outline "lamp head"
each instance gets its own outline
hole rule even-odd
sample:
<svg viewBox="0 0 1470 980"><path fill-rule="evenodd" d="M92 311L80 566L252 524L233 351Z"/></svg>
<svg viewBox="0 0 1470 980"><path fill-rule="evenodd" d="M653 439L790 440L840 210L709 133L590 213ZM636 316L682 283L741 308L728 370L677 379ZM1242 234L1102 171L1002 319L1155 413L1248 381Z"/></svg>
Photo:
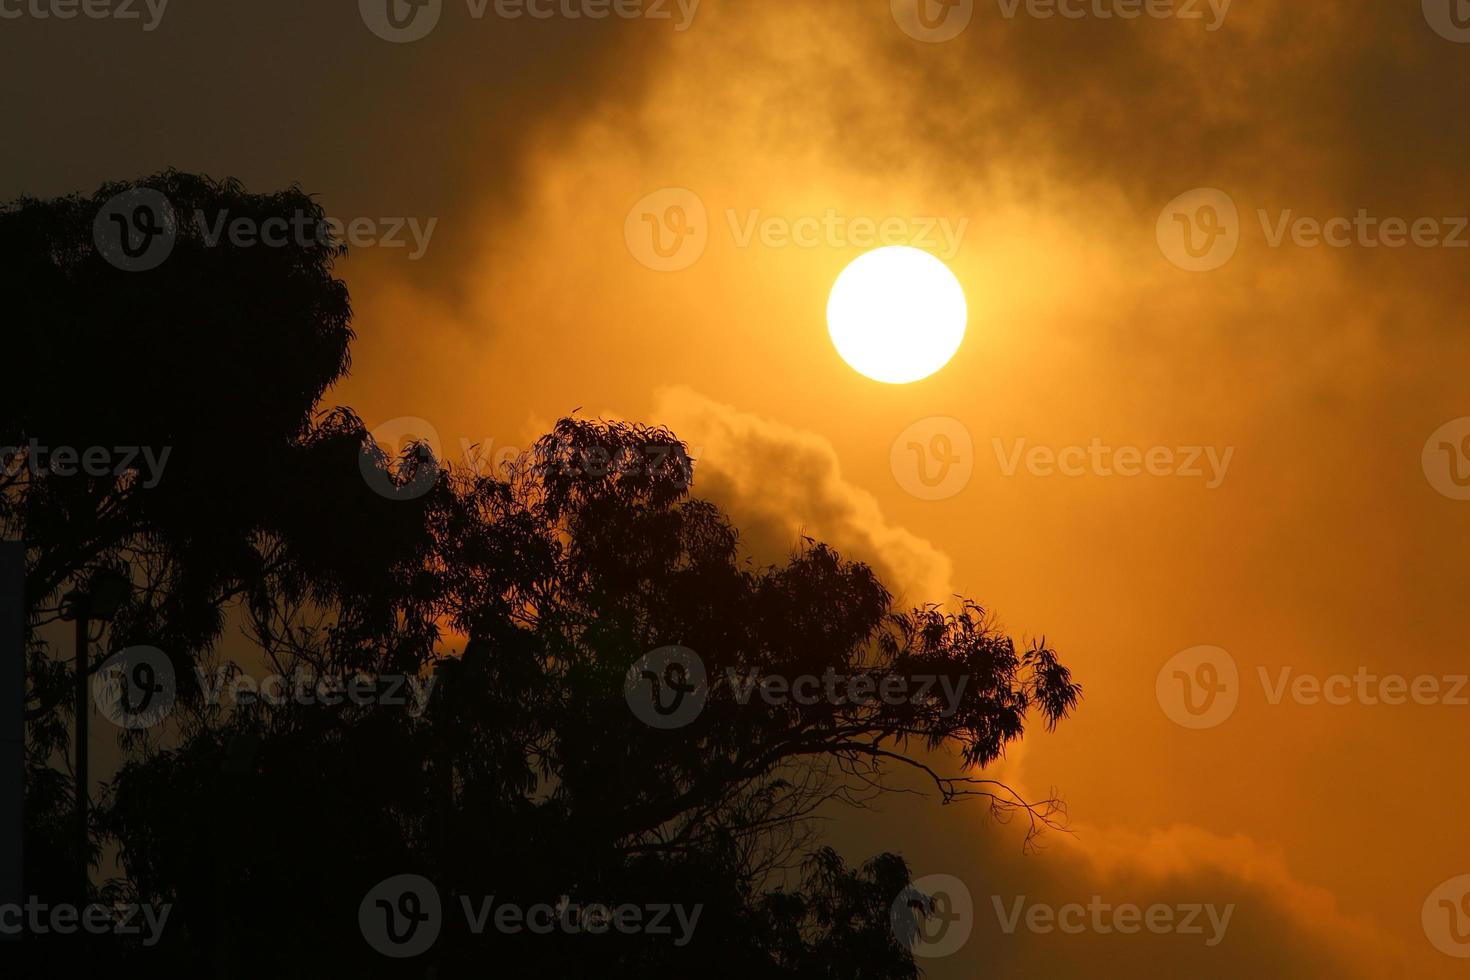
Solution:
<svg viewBox="0 0 1470 980"><path fill-rule="evenodd" d="M86 587L67 593L63 598L61 618L68 621L83 617L100 621L109 621L114 618L121 606L131 596L132 584L123 568L110 566L96 570L89 578Z"/></svg>

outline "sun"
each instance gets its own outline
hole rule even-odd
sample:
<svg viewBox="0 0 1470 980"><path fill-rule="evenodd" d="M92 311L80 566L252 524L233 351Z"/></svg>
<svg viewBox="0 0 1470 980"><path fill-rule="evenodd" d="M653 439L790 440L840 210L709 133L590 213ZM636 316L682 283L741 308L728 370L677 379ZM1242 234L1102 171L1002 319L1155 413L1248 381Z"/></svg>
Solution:
<svg viewBox="0 0 1470 980"><path fill-rule="evenodd" d="M850 366L868 378L889 384L906 384L926 378L946 365L961 345L966 331L967 303L959 280L941 260L917 248L897 246L876 249L859 256L843 270L832 287L827 313L829 332L837 351Z"/></svg>

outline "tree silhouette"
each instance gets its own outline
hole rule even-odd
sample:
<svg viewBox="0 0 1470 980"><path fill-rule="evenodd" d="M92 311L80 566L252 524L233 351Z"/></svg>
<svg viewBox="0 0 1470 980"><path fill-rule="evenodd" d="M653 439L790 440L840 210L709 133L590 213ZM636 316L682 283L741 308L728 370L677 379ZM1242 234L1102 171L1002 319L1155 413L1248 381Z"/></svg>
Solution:
<svg viewBox="0 0 1470 980"><path fill-rule="evenodd" d="M322 216L319 206L298 189L267 196L246 194L237 184L168 171L142 182L107 184L91 197L15 201L0 211L0 284L10 313L7 345L17 369L0 389L0 447L18 448L0 475L0 524L6 537L25 540L28 552L27 612L37 629L57 619L65 586L82 582L91 571L123 560L145 577L142 601L130 605L119 620L118 634L145 636L185 662L215 640L222 626L220 608L243 592L267 559L252 542L294 507L292 479L309 461L301 459L318 400L348 366L350 306L345 288L330 272L342 249L325 237L266 249L207 242L204 230L222 214L259 223L274 215ZM95 226L108 201L141 191L158 193L174 204L174 247L166 263L145 273L118 267L96 244ZM37 642L32 662L31 715L38 735L64 693L65 680ZM106 472L58 472L48 450L106 449ZM153 487L138 466L144 452L164 461Z"/></svg>
<svg viewBox="0 0 1470 980"><path fill-rule="evenodd" d="M108 894L174 906L159 945L110 944L115 962L161 975L354 975L687 976L900 978L919 975L892 910L910 878L901 858L884 854L854 870L814 842L810 819L819 809L869 800L896 766L924 774L946 802L974 795L1040 829L1060 818L1056 801L1029 801L974 772L1000 757L1035 713L1049 729L1075 707L1081 691L1045 642L1020 649L977 604L900 610L869 568L808 540L783 565L758 567L742 555L738 532L716 507L691 495L696 465L673 433L652 425L565 418L516 464L497 474L445 465L419 444L385 455L349 409L316 413L321 393L346 368L347 296L329 272L338 250L330 241L275 251L209 245L184 226L167 262L149 271L112 273L90 247L92 211L128 188L117 184L88 200L22 201L0 216L2 257L30 271L5 283L23 292L22 343L100 383L110 363L153 383L140 409L105 418L109 397L88 384L42 403L5 403L4 432L91 444L173 445L180 465L149 491L132 482L31 477L7 488L5 520L33 544L32 624L43 627L60 589L103 561L127 560L144 585L113 629L113 647L146 641L168 652L176 667L178 705L164 725L125 737L131 754L112 784L97 826L126 871ZM225 623L239 623L269 669L288 676L409 676L435 685L421 712L380 704L210 703L191 668L212 661ZM553 902L699 906L699 925L682 945L648 932L549 936L470 927L477 903L487 897L524 907ZM365 941L360 909L383 880L411 873L431 882L442 908L432 946L410 960L388 957ZM254 198L233 185L169 173L138 184L165 192L180 213L252 212L256 220L312 206L300 192ZM66 679L38 640L33 665L35 760L48 761L65 730L48 694ZM760 677L865 678L867 696L764 699L750 686ZM30 829L41 855L58 853L54 822L66 786L54 771L31 776L41 808ZM695 699L696 713L674 727L651 723L631 705L662 692ZM873 692L918 678L935 679L919 696L878 699ZM675 671L650 656L673 646L684 659ZM964 772L949 777L933 761L953 752ZM73 345L29 336L69 330ZM187 336L191 322L230 336Z"/></svg>

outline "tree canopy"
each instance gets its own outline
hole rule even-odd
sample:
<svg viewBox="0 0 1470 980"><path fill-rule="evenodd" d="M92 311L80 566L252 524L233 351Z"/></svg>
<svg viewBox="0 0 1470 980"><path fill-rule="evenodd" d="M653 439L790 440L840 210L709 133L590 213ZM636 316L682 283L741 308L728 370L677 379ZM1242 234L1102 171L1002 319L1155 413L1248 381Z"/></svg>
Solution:
<svg viewBox="0 0 1470 980"><path fill-rule="evenodd" d="M488 473L434 458L421 443L384 453L355 413L320 402L348 366L350 309L331 236L266 248L208 239L218 215L322 218L302 191L253 196L236 184L171 172L83 197L16 201L0 212L0 274L21 366L0 398L0 445L167 447L169 458L152 487L134 471L93 477L22 465L6 470L0 521L27 544L29 639L28 889L65 894L70 783L64 764L70 651L47 641L64 593L101 567L126 567L136 588L105 637L109 651L144 643L165 652L178 703L163 724L119 735L127 754L94 821L95 847L115 849L123 872L104 893L174 909L157 946L121 941L105 955L154 975L292 975L461 976L504 970L518 976L918 977L917 966L891 911L910 880L902 858L887 853L852 868L813 835L812 814L879 795L895 769L921 773L945 803L973 795L1042 829L1061 817L1055 801L1030 801L980 774L1037 720L1051 728L1075 709L1081 689L1045 642L1019 645L974 601L900 609L870 568L810 540L775 567L751 562L729 517L697 496L696 463L674 433L655 425L566 417L505 471ZM204 682L229 628L243 629L260 661L282 675L412 677L430 692L415 711L380 704L214 703ZM528 932L474 931L462 910L491 895L499 902L677 903L703 910L687 943L614 930L553 941ZM417 959L391 959L364 941L359 907L380 881L413 874L433 883L446 912L435 943ZM177 234L167 260L146 271L119 269L95 243L94 219L111 199L140 187L159 192L172 204ZM698 663L697 714L675 726L652 724L629 704L689 678L653 656L671 648ZM864 678L867 696L763 699L751 686L769 678ZM875 697L886 678L925 686L903 699ZM47 964L67 955L40 943Z"/></svg>

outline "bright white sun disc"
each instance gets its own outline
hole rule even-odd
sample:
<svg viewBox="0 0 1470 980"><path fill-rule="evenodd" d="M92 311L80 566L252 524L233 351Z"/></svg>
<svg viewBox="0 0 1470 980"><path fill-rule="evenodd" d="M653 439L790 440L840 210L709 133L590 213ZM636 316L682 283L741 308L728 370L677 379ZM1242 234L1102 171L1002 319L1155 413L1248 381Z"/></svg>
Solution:
<svg viewBox="0 0 1470 980"><path fill-rule="evenodd" d="M867 252L850 263L836 279L829 299L827 315L830 335L839 354L856 371L874 380L894 384L912 383L932 375L950 360L963 341L967 320L966 300L960 282L941 260L919 249L896 245Z"/></svg>

